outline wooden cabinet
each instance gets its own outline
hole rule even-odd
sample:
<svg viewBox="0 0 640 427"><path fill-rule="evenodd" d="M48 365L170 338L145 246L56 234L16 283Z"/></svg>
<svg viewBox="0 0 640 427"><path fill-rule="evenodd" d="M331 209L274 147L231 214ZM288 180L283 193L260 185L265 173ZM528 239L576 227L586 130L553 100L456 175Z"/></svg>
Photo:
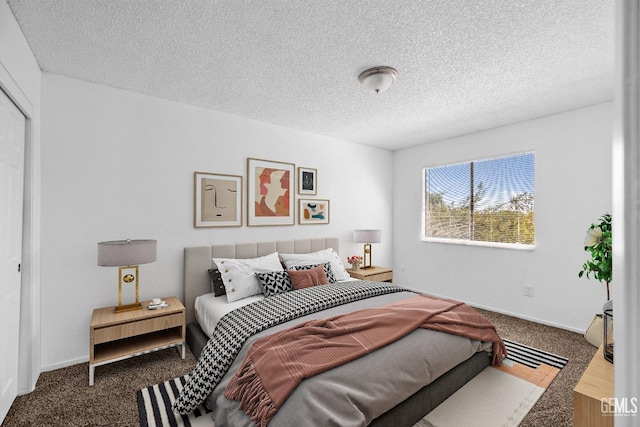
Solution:
<svg viewBox="0 0 640 427"><path fill-rule="evenodd" d="M375 266L371 268L354 270L350 269L347 270L350 276L357 279L370 281L389 282L393 282L393 269L383 267Z"/></svg>
<svg viewBox="0 0 640 427"><path fill-rule="evenodd" d="M602 399L609 399L614 397L614 371L613 364L604 359L602 346L600 346L578 383L574 389L574 426L579 427L587 427L614 426L614 414L609 412L607 404L603 404Z"/></svg>
<svg viewBox="0 0 640 427"><path fill-rule="evenodd" d="M94 379L95 367L170 347L180 347L181 358L185 359L185 309L181 302L175 297L164 298L169 307L151 310L147 308L150 301L142 302L143 309L118 313L114 313L114 307L94 309L90 325L90 350L89 373L89 386L93 385Z"/></svg>

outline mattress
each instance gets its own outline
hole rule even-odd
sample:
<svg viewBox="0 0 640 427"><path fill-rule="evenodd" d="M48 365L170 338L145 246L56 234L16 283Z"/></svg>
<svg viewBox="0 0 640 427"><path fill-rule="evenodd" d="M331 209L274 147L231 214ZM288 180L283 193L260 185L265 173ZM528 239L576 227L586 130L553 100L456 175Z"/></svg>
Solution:
<svg viewBox="0 0 640 427"><path fill-rule="evenodd" d="M196 320L203 332L210 338L216 326L222 317L236 309L260 300L264 299L264 295L256 295L229 303L225 294L217 297L212 293L208 293L197 297L195 301L195 312Z"/></svg>

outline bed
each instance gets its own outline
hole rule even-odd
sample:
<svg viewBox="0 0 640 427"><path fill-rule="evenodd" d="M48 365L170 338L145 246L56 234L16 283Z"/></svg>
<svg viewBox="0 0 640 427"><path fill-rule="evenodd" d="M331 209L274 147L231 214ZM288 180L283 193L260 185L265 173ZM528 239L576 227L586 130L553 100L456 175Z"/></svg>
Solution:
<svg viewBox="0 0 640 427"><path fill-rule="evenodd" d="M426 329L417 329L404 337L363 357L304 380L287 399L273 418L272 425L299 425L301 419L315 425L412 426L429 412L491 363L491 343L484 342ZM255 298L256 303L247 305L240 301L238 309L224 318L242 317L261 304L274 304L285 307L303 297L315 303L326 299L332 303L299 317L281 319L268 329L248 336L233 358L230 367L216 378L217 385L206 395L206 404L211 408L216 427L253 425L248 415L238 409L239 403L224 396L224 388L237 370L252 343L275 332L284 330L305 321L373 308L403 300L416 293L389 283L376 283L351 280L339 280L333 284L298 290L267 298ZM331 237L280 241L185 247L184 252L184 292L187 326L187 342L196 359L204 359L203 350L208 358L222 357L211 349L204 350L210 338L196 320L196 300L209 298L212 291L209 270L216 267L213 258L238 259L253 259L273 254L313 254L329 250L339 254L339 238ZM367 297L352 297L341 304L334 303L335 291L347 294L365 293ZM219 359L216 363L200 360L195 372L218 369ZM363 388L358 378L371 378ZM415 374L416 367L428 372ZM259 317L266 317L267 310L260 313ZM446 359L446 365L434 359ZM215 322L222 323L220 313ZM217 349L219 354L229 351ZM214 367L200 367L208 364Z"/></svg>

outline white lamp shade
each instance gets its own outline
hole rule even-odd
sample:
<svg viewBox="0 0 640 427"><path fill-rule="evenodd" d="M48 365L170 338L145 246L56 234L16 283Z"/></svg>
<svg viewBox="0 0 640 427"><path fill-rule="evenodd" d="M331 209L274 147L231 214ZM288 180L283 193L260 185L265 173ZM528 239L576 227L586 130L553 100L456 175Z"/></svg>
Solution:
<svg viewBox="0 0 640 427"><path fill-rule="evenodd" d="M119 240L117 241L107 241L98 243L98 253L97 262L98 266L106 266L113 267L130 266L150 263L156 261L157 257L157 240Z"/></svg>
<svg viewBox="0 0 640 427"><path fill-rule="evenodd" d="M373 229L362 229L358 230L354 230L354 243L381 243L381 234L382 234L381 230Z"/></svg>

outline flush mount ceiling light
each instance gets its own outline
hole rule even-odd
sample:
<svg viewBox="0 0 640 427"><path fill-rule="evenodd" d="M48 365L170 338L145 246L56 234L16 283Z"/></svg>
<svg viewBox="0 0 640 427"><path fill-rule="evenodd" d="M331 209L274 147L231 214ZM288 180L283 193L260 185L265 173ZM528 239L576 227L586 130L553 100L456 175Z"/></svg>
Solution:
<svg viewBox="0 0 640 427"><path fill-rule="evenodd" d="M377 93L387 90L396 79L398 75L397 71L394 68L386 66L378 66L365 70L359 75L358 80L366 87L370 90L374 91Z"/></svg>

